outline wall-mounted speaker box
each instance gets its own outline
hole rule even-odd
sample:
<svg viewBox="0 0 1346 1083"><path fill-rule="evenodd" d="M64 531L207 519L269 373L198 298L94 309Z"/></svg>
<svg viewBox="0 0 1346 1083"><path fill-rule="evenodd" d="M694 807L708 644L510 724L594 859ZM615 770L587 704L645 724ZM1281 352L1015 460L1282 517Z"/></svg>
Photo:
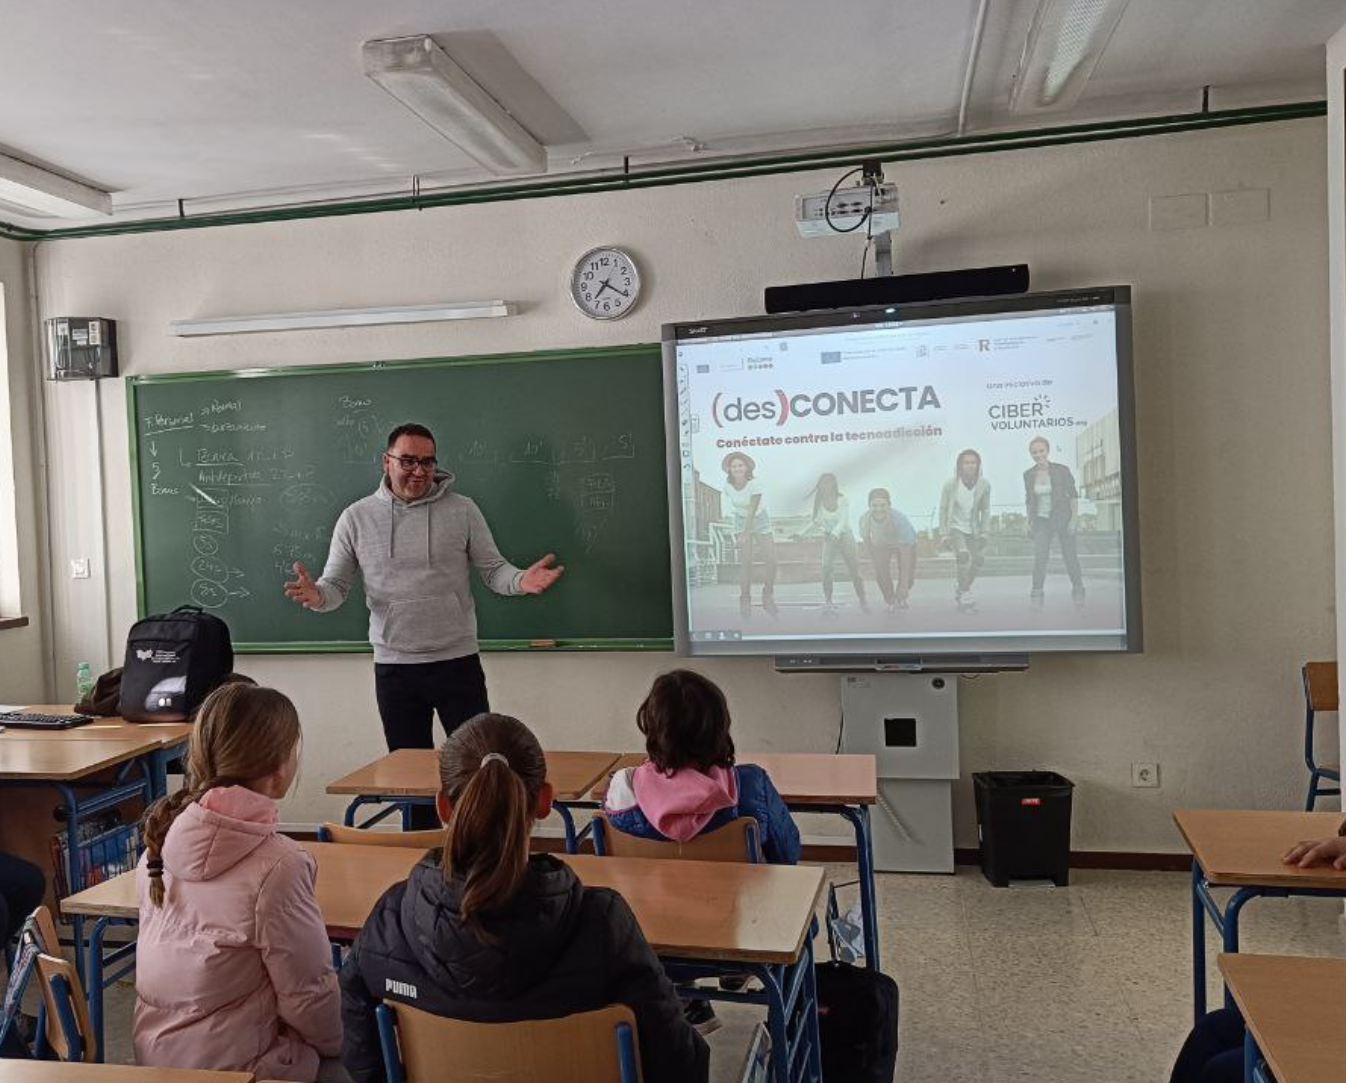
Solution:
<svg viewBox="0 0 1346 1083"><path fill-rule="evenodd" d="M44 320L47 370L48 380L90 380L118 376L115 321L97 317L57 317Z"/></svg>
<svg viewBox="0 0 1346 1083"><path fill-rule="evenodd" d="M765 312L770 314L897 304L910 304L967 297L981 297L1025 293L1029 287L1029 268L1027 264L1018 264L916 274L894 275L769 287L764 290Z"/></svg>

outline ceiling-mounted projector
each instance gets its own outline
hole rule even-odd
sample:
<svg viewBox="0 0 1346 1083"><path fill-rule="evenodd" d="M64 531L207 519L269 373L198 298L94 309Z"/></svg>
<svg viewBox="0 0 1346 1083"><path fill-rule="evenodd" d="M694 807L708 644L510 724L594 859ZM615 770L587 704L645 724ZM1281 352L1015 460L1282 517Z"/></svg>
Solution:
<svg viewBox="0 0 1346 1083"><path fill-rule="evenodd" d="M895 182L882 182L797 196L795 202L795 222L802 237L840 236L867 233L878 234L897 229L899 224L898 189ZM871 221L865 222L866 212L870 213Z"/></svg>

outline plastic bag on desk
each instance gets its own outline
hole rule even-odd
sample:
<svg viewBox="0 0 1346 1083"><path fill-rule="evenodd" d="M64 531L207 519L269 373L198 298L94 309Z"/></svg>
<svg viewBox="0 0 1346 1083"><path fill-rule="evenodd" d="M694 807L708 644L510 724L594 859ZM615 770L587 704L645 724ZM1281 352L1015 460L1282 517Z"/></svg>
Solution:
<svg viewBox="0 0 1346 1083"><path fill-rule="evenodd" d="M829 947L833 960L851 964L862 963L865 957L865 948L862 910L858 900L845 913L841 914L836 887L858 886L858 881L851 881L839 885L829 884L827 907L827 927Z"/></svg>

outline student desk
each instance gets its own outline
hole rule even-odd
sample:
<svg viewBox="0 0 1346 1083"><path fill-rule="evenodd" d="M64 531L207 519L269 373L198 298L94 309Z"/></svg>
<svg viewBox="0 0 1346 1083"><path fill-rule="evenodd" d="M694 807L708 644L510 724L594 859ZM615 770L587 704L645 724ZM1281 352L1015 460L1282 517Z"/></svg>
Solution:
<svg viewBox="0 0 1346 1083"><path fill-rule="evenodd" d="M1218 961L1226 983L1247 1025L1245 1040L1245 1081L1266 1078L1252 1073L1263 1058L1279 1083L1335 1083L1342 1079L1346 1062L1346 959L1221 954Z"/></svg>
<svg viewBox="0 0 1346 1083"><path fill-rule="evenodd" d="M144 756L152 778L152 800L167 794L167 765L181 754L191 737L192 723L130 723L119 717L95 718L91 723L62 730L38 730L7 727L0 733L0 741L21 740L73 741L80 740L131 739L147 742ZM26 709L41 713L58 714L76 713L70 704L56 705L35 705Z"/></svg>
<svg viewBox="0 0 1346 1083"><path fill-rule="evenodd" d="M413 804L430 804L439 790L438 753L436 749L402 749L388 754L327 786L326 793L355 795L347 808L344 818L345 825L355 826L355 814L362 805L386 803L390 806L359 826L368 827L401 808L405 827L407 807ZM563 821L567 852L574 852L577 838L570 806L578 803L607 772L618 757L616 752L546 751L548 778L555 791L555 808Z"/></svg>
<svg viewBox="0 0 1346 1083"><path fill-rule="evenodd" d="M575 854L562 856L586 886L614 888L628 901L651 948L660 956L674 981L712 974L751 973L762 982L764 991L726 998L766 1004L774 1081L821 1081L820 1046L811 934L824 880L823 869L816 867L605 857Z"/></svg>
<svg viewBox="0 0 1346 1083"><path fill-rule="evenodd" d="M132 735L63 740L50 735L29 738L7 729L0 737L0 790L56 790L63 815L68 855L67 882L72 890L82 886L84 872L81 860L81 827L86 818L114 807L133 797L148 803L153 798L152 772L146 758L159 744L157 737ZM51 798L34 793L34 799L26 803L7 795L4 799L8 829L4 831L3 846L50 872L52 861L47 839L61 827L51 819ZM112 772L111 778L92 778L105 772ZM77 918L75 932L77 940L82 932ZM82 956L78 961L80 976L84 977Z"/></svg>
<svg viewBox="0 0 1346 1083"><path fill-rule="evenodd" d="M870 754L780 753L739 753L737 763L758 765L767 772L788 808L793 812L821 813L841 816L851 824L855 835L866 962L871 969L879 969L879 949L877 929L877 913L869 807L877 802L876 759ZM643 753L622 754L608 770L609 776L622 768L639 766L648 757ZM606 780L593 791L588 807L600 807L608 785Z"/></svg>
<svg viewBox="0 0 1346 1083"><path fill-rule="evenodd" d="M815 868L568 855L564 857L586 885L610 887L622 892L656 953L676 964L695 964L698 972L753 973L762 980L765 992L742 996L767 1005L779 1080L818 1079L818 1037L810 930L823 883L823 869ZM423 852L409 848L318 843L304 843L318 861L317 896L329 935L335 940L351 940L385 890L406 877ZM102 938L109 922L138 918L134 873L127 873L63 900L64 913L96 918L86 947L91 1022L102 1046L103 989L133 966L105 977ZM119 960L135 948L132 943L113 952Z"/></svg>
<svg viewBox="0 0 1346 1083"><path fill-rule="evenodd" d="M1342 813L1319 812L1243 810L1177 810L1173 817L1193 854L1192 885L1193 912L1194 1012L1198 1022L1206 1012L1206 968L1203 911L1222 934L1224 951L1231 954L1239 951L1239 922L1242 906L1255 897L1321 896L1346 898L1346 872L1322 866L1306 869L1285 865L1280 857L1298 841L1335 835L1342 822ZM1222 909L1210 889L1224 887L1237 889ZM1226 1003L1232 1006L1233 998L1227 992Z"/></svg>
<svg viewBox="0 0 1346 1083"><path fill-rule="evenodd" d="M134 1065L112 1065L45 1061L4 1060L3 1083L252 1083L254 1078L251 1072L214 1071L171 1068L151 1068Z"/></svg>

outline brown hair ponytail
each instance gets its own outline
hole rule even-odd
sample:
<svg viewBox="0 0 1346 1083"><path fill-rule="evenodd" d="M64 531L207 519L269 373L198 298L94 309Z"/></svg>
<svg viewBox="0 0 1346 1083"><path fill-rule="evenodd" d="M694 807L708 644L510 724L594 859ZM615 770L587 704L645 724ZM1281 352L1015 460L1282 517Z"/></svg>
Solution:
<svg viewBox="0 0 1346 1083"><path fill-rule="evenodd" d="M193 728L186 765L187 784L178 792L152 803L141 820L152 904L162 906L164 899L162 849L168 830L181 811L212 788L249 783L275 773L283 767L301 737L298 715L291 701L277 690L233 683L216 689L204 702Z"/></svg>
<svg viewBox="0 0 1346 1083"><path fill-rule="evenodd" d="M441 788L452 806L443 858L445 878L461 876L465 882L460 905L463 921L481 940L493 939L481 923L481 915L506 905L517 892L526 871L530 836L539 794L546 780L546 764L540 743L522 722L509 716L487 713L478 715L458 728L443 746L439 756Z"/></svg>

